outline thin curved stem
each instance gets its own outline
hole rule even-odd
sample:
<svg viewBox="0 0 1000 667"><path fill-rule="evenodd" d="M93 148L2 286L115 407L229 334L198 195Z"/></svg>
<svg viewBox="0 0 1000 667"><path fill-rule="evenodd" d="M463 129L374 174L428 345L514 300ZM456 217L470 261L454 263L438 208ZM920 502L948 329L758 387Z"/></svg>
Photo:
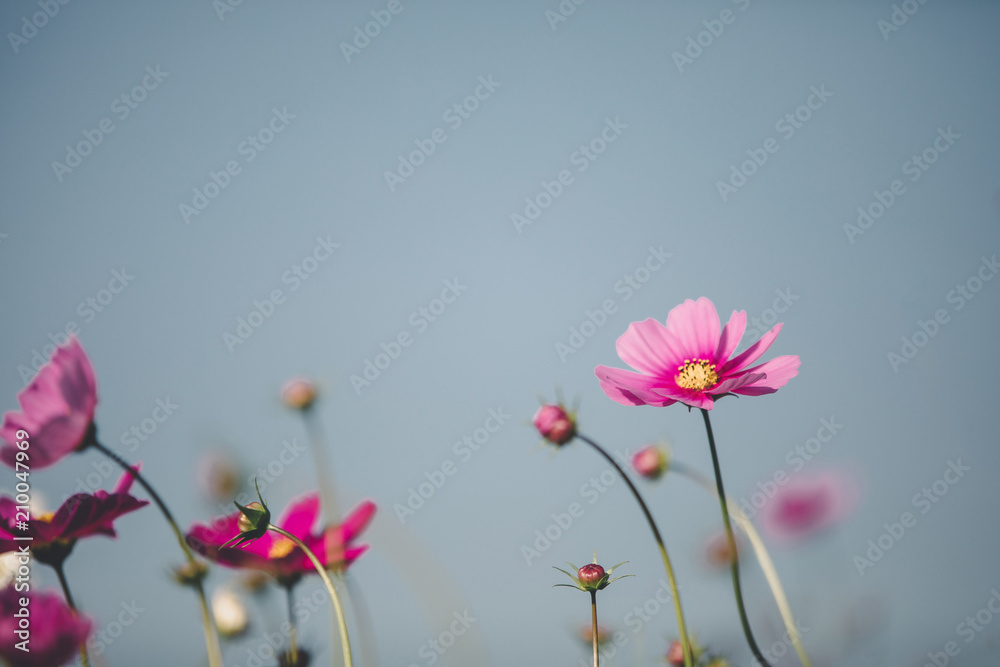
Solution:
<svg viewBox="0 0 1000 667"><path fill-rule="evenodd" d="M681 605L679 592L672 565L660 532L647 506L639 492L630 479L614 459L598 444L586 436L577 433L576 436L591 446L609 462L625 482L640 506L649 524L660 551L670 585L684 656L685 667L693 667L693 658L691 646L688 637Z"/></svg>
<svg viewBox="0 0 1000 667"><path fill-rule="evenodd" d="M801 637L784 590L776 570L762 539L750 520L735 502L727 497L727 502L731 516L742 530L749 540L774 597L786 629L802 665L806 667L813 667L801 641ZM711 480L694 469L682 463L672 461L668 470L687 477L714 495L718 494Z"/></svg>
<svg viewBox="0 0 1000 667"><path fill-rule="evenodd" d="M67 603L75 616L79 612L73 599L63 567L62 562L60 564L53 566L56 572ZM86 638L80 644L80 650L81 662L83 667L90 667L90 663L89 656L86 645Z"/></svg>
<svg viewBox="0 0 1000 667"><path fill-rule="evenodd" d="M336 590L323 565L311 550L296 536L270 523L267 528L289 539L303 551L313 564L325 585L336 610L342 644L345 667L353 667L350 644L344 612Z"/></svg>
<svg viewBox="0 0 1000 667"><path fill-rule="evenodd" d="M174 533L177 540L189 563L198 563L187 544L183 534L163 500L147 481L143 475L132 467L120 456L100 443L94 438L89 445L95 448L116 463L132 476L146 491L163 514ZM222 667L223 663L220 643L216 634L212 614L204 590L201 579L196 579L193 584L199 597L200 601L205 638L210 667Z"/></svg>
<svg viewBox="0 0 1000 667"><path fill-rule="evenodd" d="M596 591L590 591L592 602L592 633L593 655L593 663L594 667L599 667L599 650L598 627L597 614Z"/></svg>
<svg viewBox="0 0 1000 667"><path fill-rule="evenodd" d="M758 646L752 632L745 609L740 580L739 561L735 539L732 528L721 472L718 455L712 430L708 411L702 408L701 411L703 416L712 457L718 498L720 503L729 549L732 554L731 569L735 597L743 631L752 652L756 660L765 667L770 667Z"/></svg>

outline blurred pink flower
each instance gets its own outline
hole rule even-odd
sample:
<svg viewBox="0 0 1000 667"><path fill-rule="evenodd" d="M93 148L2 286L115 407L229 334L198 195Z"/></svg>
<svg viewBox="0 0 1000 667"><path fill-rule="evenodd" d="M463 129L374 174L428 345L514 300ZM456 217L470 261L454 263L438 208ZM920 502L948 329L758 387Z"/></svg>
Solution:
<svg viewBox="0 0 1000 667"><path fill-rule="evenodd" d="M129 494L133 481L131 474L123 473L111 493L99 489L93 494L80 493L69 497L56 512L24 520L25 513L18 510L14 499L8 496L0 497L0 553L15 551L27 543L14 537L31 537L30 546L38 561L52 565L60 564L70 552L78 539L96 535L104 535L113 538L117 536L113 523L119 517L148 505L149 501L137 499ZM133 467L138 471L142 467L137 465Z"/></svg>
<svg viewBox="0 0 1000 667"><path fill-rule="evenodd" d="M57 667L68 664L75 659L82 643L86 641L94 626L91 620L72 611L63 601L61 595L48 592L37 593L17 592L13 586L9 586L0 592L0 658L12 667ZM14 615L21 609L30 610L30 630L25 631L19 627L19 619ZM26 638L28 651L21 650L17 645ZM27 598L28 606L22 607L21 598ZM29 633L26 637L19 636L20 630Z"/></svg>
<svg viewBox="0 0 1000 667"><path fill-rule="evenodd" d="M778 541L788 543L800 541L816 534L846 518L855 507L859 497L858 485L853 475L839 470L825 470L817 472L802 473L790 478L760 510L762 526L769 535Z"/></svg>
<svg viewBox="0 0 1000 667"><path fill-rule="evenodd" d="M657 445L646 445L635 453L632 458L632 465L635 471L640 475L649 479L658 479L667 470L669 463L669 454L665 448Z"/></svg>
<svg viewBox="0 0 1000 667"><path fill-rule="evenodd" d="M665 325L651 318L641 322L633 322L617 342L617 350L621 359L638 372L598 365L595 371L604 391L610 398L624 405L668 406L678 401L694 408L712 409L715 397L729 393L753 396L775 392L797 374L800 361L798 356L781 356L751 368L746 368L768 350L783 326L779 323L741 354L733 356L745 331L746 311L733 312L727 325L720 331L720 322L714 304L703 296L696 301L688 300L669 311Z"/></svg>
<svg viewBox="0 0 1000 667"><path fill-rule="evenodd" d="M221 548L230 540L240 534L239 520L243 515L238 511L212 525L194 524L186 536L189 546L204 557L228 567L265 570L279 577L289 577L316 572L305 553L284 536L268 531L259 538L234 548ZM301 539L327 568L346 568L368 549L367 545L354 546L350 545L368 525L376 511L376 505L370 501L362 502L340 525L331 527L318 534L313 532L319 518L320 500L317 493L307 493L292 501L275 525Z"/></svg>
<svg viewBox="0 0 1000 667"><path fill-rule="evenodd" d="M87 354L76 338L71 336L65 344L57 348L50 359L39 371L35 377L17 396L22 412L12 411L5 413L0 431L0 437L5 443L0 449L0 460L10 467L15 468L18 449L15 442L25 439L17 436L19 429L28 433L30 464L32 469L44 468L54 464L70 453L87 445L97 403L96 381L94 371Z"/></svg>
<svg viewBox="0 0 1000 667"><path fill-rule="evenodd" d="M282 388L281 393L282 399L287 407L298 410L307 410L312 407L317 397L317 387L311 380L304 378L294 378L285 383Z"/></svg>

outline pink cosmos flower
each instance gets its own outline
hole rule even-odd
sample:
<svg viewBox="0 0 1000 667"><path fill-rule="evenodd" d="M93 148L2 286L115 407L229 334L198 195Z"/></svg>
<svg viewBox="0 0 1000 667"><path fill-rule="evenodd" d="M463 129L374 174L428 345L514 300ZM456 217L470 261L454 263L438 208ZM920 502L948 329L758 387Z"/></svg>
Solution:
<svg viewBox="0 0 1000 667"><path fill-rule="evenodd" d="M50 359L39 371L35 377L17 396L22 412L10 411L4 415L0 437L5 443L0 449L0 459L11 468L15 467L18 449L15 443L25 438L16 436L20 429L29 434L31 469L38 469L51 466L73 451L86 446L88 433L92 426L97 402L96 382L93 368L83 348L75 337L71 336L65 344L57 348Z"/></svg>
<svg viewBox="0 0 1000 667"><path fill-rule="evenodd" d="M741 354L733 356L745 331L746 311L734 311L725 327L720 330L720 322L714 304L703 296L696 301L688 300L670 311L665 325L651 318L641 322L633 322L617 342L618 356L638 372L603 366L594 369L603 390L612 399L624 405L668 406L678 401L694 408L712 409L715 397L729 393L753 396L775 392L797 374L800 361L798 356L781 356L761 364L747 368L764 354L776 338L782 326L778 324Z"/></svg>
<svg viewBox="0 0 1000 667"><path fill-rule="evenodd" d="M760 510L762 526L775 540L787 543L796 542L812 536L844 519L856 506L859 496L858 486L854 477L845 472L834 469L811 473L802 473L789 479Z"/></svg>
<svg viewBox="0 0 1000 667"><path fill-rule="evenodd" d="M95 535L117 536L113 523L115 519L149 504L149 501L137 499L129 494L133 481L131 474L124 472L111 493L99 489L93 494L80 493L69 497L56 512L25 520L25 513L18 511L15 500L7 496L0 498L0 553L14 551L28 543L39 562L57 566L69 554L78 539ZM14 540L15 537L32 537L32 542Z"/></svg>
<svg viewBox="0 0 1000 667"><path fill-rule="evenodd" d="M221 547L241 533L238 523L242 514L236 511L212 526L197 523L189 530L186 539L190 547L203 556L228 567L262 569L280 577L291 577L316 571L310 560L291 540L269 530L259 538L234 548ZM319 518L320 499L317 493L307 493L292 501L275 525L301 539L327 568L346 568L368 549L368 545L352 546L352 542L369 524L377 508L371 500L361 503L340 525L328 528L320 533L313 533Z"/></svg>
<svg viewBox="0 0 1000 667"><path fill-rule="evenodd" d="M632 458L632 465L635 471L640 475L649 479L659 479L667 469L669 464L669 455L666 449L657 445L646 445L635 453Z"/></svg>
<svg viewBox="0 0 1000 667"><path fill-rule="evenodd" d="M73 612L63 601L61 595L48 592L34 594L16 591L13 586L9 586L0 592L0 658L12 667L57 667L68 664L74 660L82 643L86 641L94 627L94 622ZM31 623L26 637L19 636L19 620L15 615L22 607L19 600L23 597L28 599ZM25 651L16 646L25 639L29 640L23 645L31 650Z"/></svg>

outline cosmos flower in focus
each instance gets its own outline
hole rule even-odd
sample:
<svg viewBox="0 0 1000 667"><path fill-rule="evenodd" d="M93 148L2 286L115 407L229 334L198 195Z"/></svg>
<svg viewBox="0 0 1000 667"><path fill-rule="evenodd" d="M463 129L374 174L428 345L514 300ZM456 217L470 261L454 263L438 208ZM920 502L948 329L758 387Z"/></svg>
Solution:
<svg viewBox="0 0 1000 667"><path fill-rule="evenodd" d="M798 356L781 356L764 363L747 368L764 354L777 337L783 324L778 324L741 354L733 356L745 331L746 311L733 312L727 325L720 332L720 321L714 304L703 296L696 301L688 300L669 311L665 325L652 318L639 322L633 322L617 342L617 350L621 359L638 372L598 365L595 372L606 395L617 402L626 405L666 406L679 402L694 408L712 409L716 397L729 393L753 396L775 392L797 374L800 362Z"/></svg>
<svg viewBox="0 0 1000 667"><path fill-rule="evenodd" d="M72 611L64 602L60 594L53 592L32 593L16 591L12 585L0 591L0 656L10 667L57 667L69 664L78 656L80 644L86 641L95 624L89 619ZM14 616L22 608L21 597L27 599L31 622L27 637L20 637L18 618ZM27 638L29 651L20 650L17 644Z"/></svg>
<svg viewBox="0 0 1000 667"><path fill-rule="evenodd" d="M26 440L21 432L27 433L30 453L30 466L34 470L51 466L73 451L85 448L94 436L93 423L97 402L96 380L94 370L86 353L76 338L72 336L65 344L57 348L48 362L44 364L33 379L17 396L22 411L10 411L4 414L0 437L4 443L0 450L0 460L13 469L16 465L18 449L16 442Z"/></svg>
<svg viewBox="0 0 1000 667"><path fill-rule="evenodd" d="M762 527L770 536L778 541L788 543L800 541L815 535L843 520L855 507L859 497L858 486L853 475L839 470L826 470L818 472L801 473L789 479L760 510Z"/></svg>

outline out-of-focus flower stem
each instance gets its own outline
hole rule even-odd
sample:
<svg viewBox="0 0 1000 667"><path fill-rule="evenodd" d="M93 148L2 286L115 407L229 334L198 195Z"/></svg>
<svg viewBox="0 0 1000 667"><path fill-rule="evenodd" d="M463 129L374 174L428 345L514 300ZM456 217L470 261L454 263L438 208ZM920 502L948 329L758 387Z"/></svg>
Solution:
<svg viewBox="0 0 1000 667"><path fill-rule="evenodd" d="M684 650L685 667L693 667L693 661L691 647L686 630L684 618L681 606L680 597L672 565L660 532L647 506L633 483L614 459L599 445L595 441L577 432L576 436L591 446L609 462L625 482L639 504L649 524L660 551L671 589L681 642Z"/></svg>
<svg viewBox="0 0 1000 667"><path fill-rule="evenodd" d="M146 490L168 522L174 533L182 550L189 562L193 564L197 562L186 542L183 534L169 510L159 495L152 487L141 473L137 471L125 461L115 452L109 449L94 439L90 445L112 460L128 473ZM215 629L212 614L204 590L201 578L195 578L192 584L195 588L200 600L207 652L210 667L223 667L221 648Z"/></svg>
<svg viewBox="0 0 1000 667"><path fill-rule="evenodd" d="M289 539L304 552L313 564L325 585L335 608L340 631L345 667L353 667L350 644L344 611L335 588L322 564L313 552L296 536L270 523L267 528Z"/></svg>

